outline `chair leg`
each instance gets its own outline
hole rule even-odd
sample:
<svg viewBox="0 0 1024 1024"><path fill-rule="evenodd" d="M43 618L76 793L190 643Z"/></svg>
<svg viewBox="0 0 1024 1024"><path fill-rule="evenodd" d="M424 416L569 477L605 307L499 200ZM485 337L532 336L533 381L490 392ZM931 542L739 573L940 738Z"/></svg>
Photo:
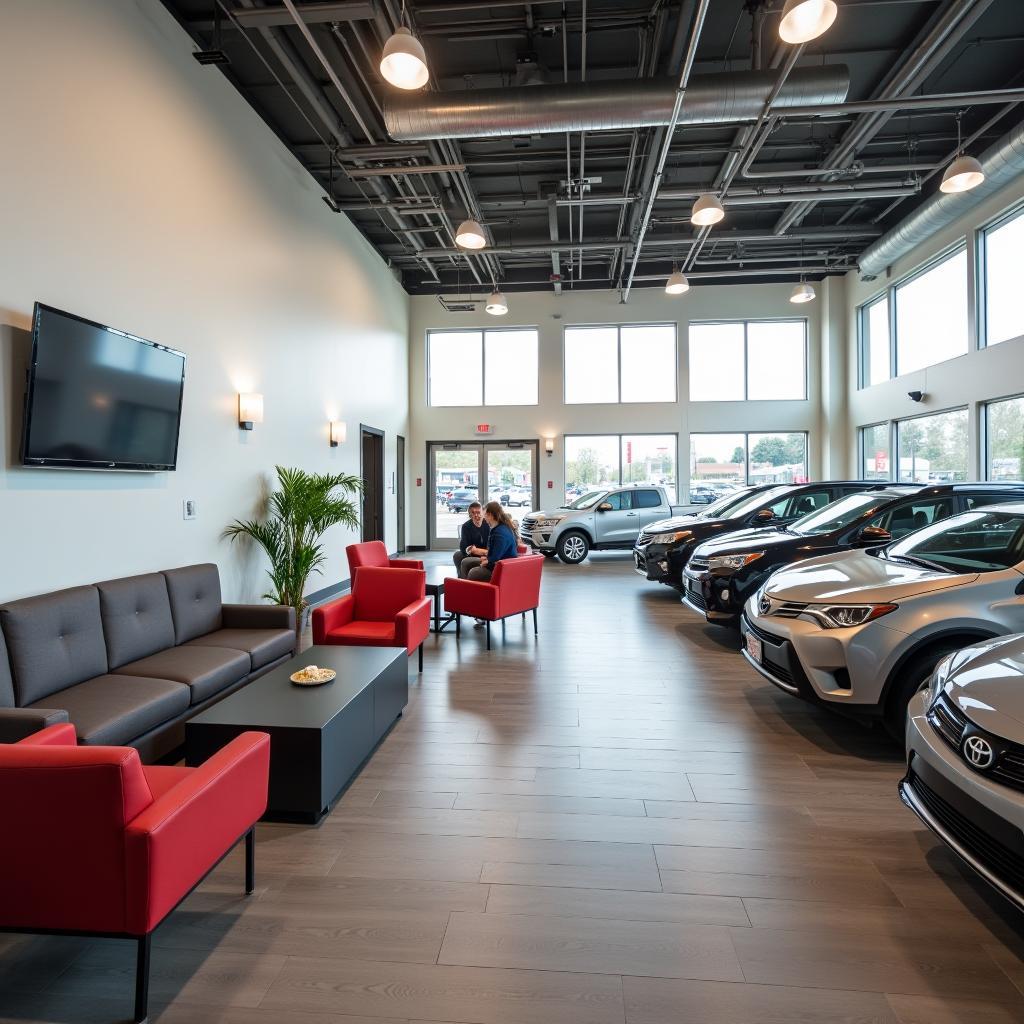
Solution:
<svg viewBox="0 0 1024 1024"><path fill-rule="evenodd" d="M137 957L134 1020L136 1024L144 1024L148 1017L148 996L150 967L151 933L137 939Z"/></svg>
<svg viewBox="0 0 1024 1024"><path fill-rule="evenodd" d="M254 890L255 882L255 828L253 827L246 833L245 840L245 891L247 895L252 894Z"/></svg>
<svg viewBox="0 0 1024 1024"><path fill-rule="evenodd" d="M423 644L421 643L418 648L418 672L421 673L423 672Z"/></svg>
<svg viewBox="0 0 1024 1024"><path fill-rule="evenodd" d="M538 631L537 626L537 610L535 606L532 610L534 630L536 636Z"/></svg>
<svg viewBox="0 0 1024 1024"><path fill-rule="evenodd" d="M503 618L501 621L503 643L505 642L506 636L506 620Z"/></svg>
<svg viewBox="0 0 1024 1024"><path fill-rule="evenodd" d="M486 624L486 649L489 651L491 648L491 621L487 619Z"/></svg>
<svg viewBox="0 0 1024 1024"><path fill-rule="evenodd" d="M461 634L461 615L456 613L456 635L458 638Z"/></svg>

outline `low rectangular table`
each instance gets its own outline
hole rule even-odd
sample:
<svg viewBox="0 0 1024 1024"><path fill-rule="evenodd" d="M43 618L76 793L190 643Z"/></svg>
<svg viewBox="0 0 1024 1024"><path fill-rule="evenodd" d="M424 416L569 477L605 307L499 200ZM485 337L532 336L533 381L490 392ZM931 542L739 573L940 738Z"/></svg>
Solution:
<svg viewBox="0 0 1024 1024"><path fill-rule="evenodd" d="M386 647L314 646L186 722L186 765L201 764L233 738L249 729L270 733L271 740L269 799L265 820L315 823L322 818L404 709L408 699L408 655L404 649ZM338 675L329 683L313 687L293 685L289 675L308 665L334 669Z"/></svg>
<svg viewBox="0 0 1024 1024"><path fill-rule="evenodd" d="M451 565L434 565L426 567L426 593L433 598L433 611L431 632L436 633L442 633L446 627L456 620L454 614L441 615L441 604L447 580L459 578Z"/></svg>

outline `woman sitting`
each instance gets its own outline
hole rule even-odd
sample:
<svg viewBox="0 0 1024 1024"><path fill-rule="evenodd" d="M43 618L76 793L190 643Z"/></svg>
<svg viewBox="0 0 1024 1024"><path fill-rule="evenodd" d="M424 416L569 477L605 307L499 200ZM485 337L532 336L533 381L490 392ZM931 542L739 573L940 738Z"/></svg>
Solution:
<svg viewBox="0 0 1024 1024"><path fill-rule="evenodd" d="M491 501L484 507L484 517L490 528L486 558L469 571L468 578L477 581L488 582L498 562L510 558L516 558L518 553L517 549L518 539L514 522L498 501Z"/></svg>

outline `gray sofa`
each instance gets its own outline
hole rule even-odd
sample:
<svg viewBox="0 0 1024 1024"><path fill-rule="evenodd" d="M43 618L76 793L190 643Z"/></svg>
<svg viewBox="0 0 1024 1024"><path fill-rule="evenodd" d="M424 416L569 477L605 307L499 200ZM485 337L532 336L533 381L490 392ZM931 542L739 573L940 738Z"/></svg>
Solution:
<svg viewBox="0 0 1024 1024"><path fill-rule="evenodd" d="M69 721L75 725L81 744L134 745L146 761L158 760L183 744L186 719L293 656L295 645L295 610L283 606L222 604L218 568L212 564L201 564L73 588L0 605L0 742L12 742L50 724Z"/></svg>

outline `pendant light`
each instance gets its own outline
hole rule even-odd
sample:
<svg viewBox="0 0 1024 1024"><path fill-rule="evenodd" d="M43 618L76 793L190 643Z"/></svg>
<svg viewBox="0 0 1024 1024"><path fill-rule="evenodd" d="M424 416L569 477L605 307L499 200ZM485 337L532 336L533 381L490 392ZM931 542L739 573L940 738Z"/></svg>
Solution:
<svg viewBox="0 0 1024 1024"><path fill-rule="evenodd" d="M385 80L395 87L406 90L420 89L427 83L429 76L424 48L421 43L406 26L405 5L403 0L399 26L385 44L380 63L380 71Z"/></svg>
<svg viewBox="0 0 1024 1024"><path fill-rule="evenodd" d="M462 222L456 231L455 242L461 248L473 250L478 250L486 247L486 237L480 223L474 219L470 218Z"/></svg>
<svg viewBox="0 0 1024 1024"><path fill-rule="evenodd" d="M496 316L506 315L508 311L508 305L506 297L502 292L495 290L488 298L485 308L487 313Z"/></svg>
<svg viewBox="0 0 1024 1024"><path fill-rule="evenodd" d="M791 292L789 300L791 303L800 304L812 301L816 298L816 293L813 286L802 280L799 284L795 285Z"/></svg>
<svg viewBox="0 0 1024 1024"><path fill-rule="evenodd" d="M721 203L716 195L709 193L699 195L693 206L691 216L691 222L699 226L710 226L718 223L724 219L725 213Z"/></svg>
<svg viewBox="0 0 1024 1024"><path fill-rule="evenodd" d="M679 295L684 293L689 290L690 286L686 276L679 270L677 265L673 263L673 269L666 283L665 292L670 295Z"/></svg>
<svg viewBox="0 0 1024 1024"><path fill-rule="evenodd" d="M961 141L961 111L956 114L957 136L957 155L946 169L939 187L941 192L948 194L966 192L978 186L984 182L985 176L983 169L979 161L963 152Z"/></svg>
<svg viewBox="0 0 1024 1024"><path fill-rule="evenodd" d="M794 44L806 43L818 37L828 30L835 20L838 12L836 0L786 0L779 27L779 35L783 42Z"/></svg>

